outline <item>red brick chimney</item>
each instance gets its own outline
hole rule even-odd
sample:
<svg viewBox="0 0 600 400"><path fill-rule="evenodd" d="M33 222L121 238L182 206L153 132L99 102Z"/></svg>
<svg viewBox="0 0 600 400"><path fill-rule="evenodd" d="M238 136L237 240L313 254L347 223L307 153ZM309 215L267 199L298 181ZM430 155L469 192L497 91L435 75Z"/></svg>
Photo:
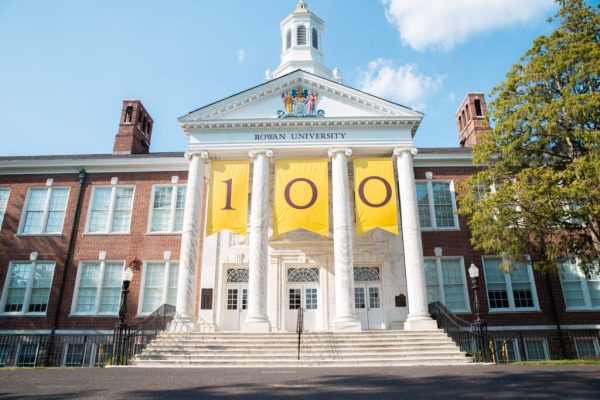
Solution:
<svg viewBox="0 0 600 400"><path fill-rule="evenodd" d="M148 154L150 145L153 124L153 120L142 104L139 100L124 100L122 110L118 133L115 138L113 150L113 154Z"/></svg>
<svg viewBox="0 0 600 400"><path fill-rule="evenodd" d="M459 135L460 147L474 147L478 142L478 137L482 132L490 129L488 114L484 94L480 92L470 92L465 97L461 105L456 113L457 126Z"/></svg>

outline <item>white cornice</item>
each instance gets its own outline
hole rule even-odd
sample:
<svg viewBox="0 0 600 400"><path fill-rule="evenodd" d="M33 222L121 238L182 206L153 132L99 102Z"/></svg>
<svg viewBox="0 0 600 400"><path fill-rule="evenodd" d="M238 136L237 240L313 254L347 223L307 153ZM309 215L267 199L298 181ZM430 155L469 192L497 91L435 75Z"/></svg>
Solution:
<svg viewBox="0 0 600 400"><path fill-rule="evenodd" d="M183 156L179 157L160 157L138 158L117 158L95 159L71 159L67 158L63 159L29 159L4 161L0 162L0 175L25 174L43 174L76 173L81 169L85 169L89 173L122 172L170 171L187 171L190 165Z"/></svg>

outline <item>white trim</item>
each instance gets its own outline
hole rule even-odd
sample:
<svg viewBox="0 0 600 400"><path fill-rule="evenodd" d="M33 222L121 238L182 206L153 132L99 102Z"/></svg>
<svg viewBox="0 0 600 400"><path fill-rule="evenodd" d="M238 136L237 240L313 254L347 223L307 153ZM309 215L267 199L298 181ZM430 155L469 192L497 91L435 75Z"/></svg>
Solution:
<svg viewBox="0 0 600 400"><path fill-rule="evenodd" d="M424 257L424 260L435 260L436 266L436 270L440 300L445 306L446 304L445 291L443 278L442 265L442 260L459 260L461 277L462 277L463 291L463 300L465 305L465 309L451 309L455 313L471 313L470 304L470 298L468 292L464 260L464 256L435 256L433 257Z"/></svg>
<svg viewBox="0 0 600 400"><path fill-rule="evenodd" d="M19 342L17 346L17 350L15 354L15 357L13 361L13 366L17 367L18 365L19 367L18 362L22 348L23 345L35 345L36 347L35 357L34 361L33 366L37 366L37 360L39 353L39 343L31 343ZM27 365L28 368L31 365Z"/></svg>
<svg viewBox="0 0 600 400"><path fill-rule="evenodd" d="M0 330L0 334L5 335L35 335L50 334L53 332L50 330L26 330L20 329L18 330ZM113 333L112 329L110 332Z"/></svg>
<svg viewBox="0 0 600 400"><path fill-rule="evenodd" d="M593 306L592 300L589 289L588 282L590 282L581 269L579 265L579 260L578 260L571 257L558 265L559 271L559 276L566 312L589 311L599 310L600 306ZM575 267L577 275L579 279L579 286L585 305L581 306L571 306L567 305L567 300L563 283L563 274L564 264L567 262L571 263L574 260L576 264ZM575 282L573 279L566 282Z"/></svg>
<svg viewBox="0 0 600 400"><path fill-rule="evenodd" d="M10 199L11 189L10 187L0 187L0 192L6 191L7 192L6 205L4 209L0 209L0 231L2 230L3 220L4 222L4 217L6 213L6 209L8 208L8 203Z"/></svg>
<svg viewBox="0 0 600 400"><path fill-rule="evenodd" d="M92 187L90 199L88 206L84 235L131 235L131 225L133 217L133 211L135 203L136 185L132 184L121 185L115 184L109 185L97 185ZM126 231L122 232L113 232L114 216L115 209L116 193L117 189L127 189L132 188L133 190L132 194L129 224ZM89 231L92 218L93 205L96 191L98 189L107 189L111 189L107 219L106 226L107 226L106 231L98 232L91 232Z"/></svg>
<svg viewBox="0 0 600 400"><path fill-rule="evenodd" d="M154 311L147 312L143 312L144 302L144 298L146 286L146 276L148 264L162 264L164 268L161 302L160 302L159 306L163 304L167 304L168 299L169 283L169 276L171 272L172 264L179 264L179 260L164 259L162 260L152 260L144 261L141 280L140 283L140 291L138 301L137 316L146 316L150 315Z"/></svg>
<svg viewBox="0 0 600 400"><path fill-rule="evenodd" d="M99 312L100 305L102 296L102 292L104 280L104 275L106 263L123 263L122 271L123 269L124 271L126 262L123 260L81 260L78 265L71 309L69 316L87 316L110 317L118 316L118 310L113 313ZM95 303L94 307L96 311L90 312L77 312L77 307L80 288L82 265L87 263L92 264L99 264L99 280L96 287L97 287Z"/></svg>
<svg viewBox="0 0 600 400"><path fill-rule="evenodd" d="M35 260L22 261L17 260L13 261L9 261L9 265L5 279L2 294L0 298L0 316L25 316L29 317L40 316L47 317L47 312L50 301L50 297L52 293L53 280L56 267L56 262L52 260L45 261ZM23 300L21 311L4 312L7 300L11 276L15 264L31 264L31 270L25 294ZM30 304L34 281L34 278L37 264L51 264L53 265L48 298L46 304L46 311L42 312L29 312L28 309Z"/></svg>
<svg viewBox="0 0 600 400"><path fill-rule="evenodd" d="M525 354L527 361L537 361L541 359L534 360L531 360L531 358L529 354L529 350L527 344L529 342L541 342L544 354L545 357L540 360L549 360L550 358L548 346L547 341L545 337L525 337L527 338L523 338L523 342L525 353Z"/></svg>
<svg viewBox="0 0 600 400"><path fill-rule="evenodd" d="M16 235L19 236L61 236L64 228L64 222L66 218L69 204L71 187L69 186L32 186L27 188L25 199L21 212L19 223ZM42 214L41 232L30 232L24 233L23 231L25 223L25 218L29 208L29 202L32 190L46 191L46 197ZM61 226L59 232L49 232L51 233L44 232L47 228L50 202L53 191L67 189L67 196Z"/></svg>
<svg viewBox="0 0 600 400"><path fill-rule="evenodd" d="M81 168L85 168L88 173L133 172L146 172L150 171L165 172L177 172L186 173L189 168L189 163L185 159L182 152L181 157L146 157L126 158L112 157L99 159L87 158L76 159L69 158L59 159L28 159L4 160L0 162L0 175L26 174L57 174L70 173L77 174Z"/></svg>
<svg viewBox="0 0 600 400"><path fill-rule="evenodd" d="M185 195L187 196L187 183L179 184L176 182L169 184L156 184L152 185L151 197L149 207L146 234L153 235L169 234L180 235L182 234L182 230L174 230L176 218L178 189L181 187L186 189ZM154 210L154 204L156 189L162 187L169 187L172 189L171 198L169 221L168 220L169 229L165 231L152 231L152 225ZM184 204L185 202L185 196L184 198Z"/></svg>
<svg viewBox="0 0 600 400"><path fill-rule="evenodd" d="M577 342L580 341L587 340L591 340L594 348L595 354L597 357L600 353L600 345L599 345L597 337L573 337L575 349L578 357L579 358L583 357L579 354L579 350L577 346Z"/></svg>
<svg viewBox="0 0 600 400"><path fill-rule="evenodd" d="M520 325L518 326L488 326L488 331L533 331L540 330L538 331L549 330L556 330L558 325ZM565 327L561 325L561 329Z"/></svg>
<svg viewBox="0 0 600 400"><path fill-rule="evenodd" d="M456 194L454 188L454 180L450 179L434 179L432 175L428 174L426 179L416 179L414 184L423 183L427 183L427 194L429 206L431 225L430 227L421 226L421 231L460 231L456 199ZM454 226L448 227L438 227L437 224L435 212L435 208L436 204L434 199L433 186L434 183L439 183L448 184L448 190L450 191Z"/></svg>
<svg viewBox="0 0 600 400"><path fill-rule="evenodd" d="M501 270L498 271L503 274L509 307L505 308L491 308L490 303L488 285L488 280L485 276L485 259L500 259L500 257L491 255L487 255L482 257L482 269L485 279L485 292L488 305L488 313L492 314L496 313L517 312L541 312L539 305L535 280L533 274L533 272L529 258L525 265L527 269L531 293L532 295L533 307L516 307L512 287L512 280L511 275Z"/></svg>

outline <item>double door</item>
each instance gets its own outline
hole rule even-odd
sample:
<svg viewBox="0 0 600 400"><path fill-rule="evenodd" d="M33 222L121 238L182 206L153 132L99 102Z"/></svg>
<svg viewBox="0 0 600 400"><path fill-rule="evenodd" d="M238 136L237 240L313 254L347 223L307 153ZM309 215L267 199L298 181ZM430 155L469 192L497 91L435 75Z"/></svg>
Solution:
<svg viewBox="0 0 600 400"><path fill-rule="evenodd" d="M247 314L248 296L248 290L247 283L240 284L229 284L225 285L225 303L223 319L223 331L240 331Z"/></svg>
<svg viewBox="0 0 600 400"><path fill-rule="evenodd" d="M355 304L355 310L361 322L361 326L363 330L376 329L385 329L381 301L381 286L377 283L367 283L355 282L354 294Z"/></svg>

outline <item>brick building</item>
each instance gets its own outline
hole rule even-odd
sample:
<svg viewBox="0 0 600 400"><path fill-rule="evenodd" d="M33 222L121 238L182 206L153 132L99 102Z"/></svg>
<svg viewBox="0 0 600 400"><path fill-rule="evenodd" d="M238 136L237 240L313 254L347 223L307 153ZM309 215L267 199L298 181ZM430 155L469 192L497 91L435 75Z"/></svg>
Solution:
<svg viewBox="0 0 600 400"><path fill-rule="evenodd" d="M499 258L473 250L467 221L457 213L455 188L476 170L470 154L480 132L488 127L484 94L469 92L456 112L459 148L414 148L413 141L423 114L343 85L339 73L324 66L321 46L323 23L301 0L296 10L281 23L282 62L273 72L268 69L265 83L184 115L178 120L190 140L186 153L150 153L153 119L139 100L124 100L112 154L15 157L0 157L0 337L0 365L39 365L41 358L57 357L62 365L96 364L110 348L110 336L118 318L122 271L140 261L142 265L132 278L127 306L128 325L145 319L162 304L177 306L172 330L277 332L294 331L298 307L306 310L307 331L413 330L435 329L426 304L439 301L465 323L473 321L476 304L467 269L473 264L479 268L481 312L495 341L507 341L506 354L512 360L599 355L598 330L600 323L600 278L582 276L574 265L564 264L562 275L544 275L527 265L516 266L511 275L498 270ZM273 189L276 172L270 159L327 158L332 195L327 200L331 213L328 238L303 230L273 235ZM375 230L359 235L355 233L352 159L361 157L388 158L394 166L395 186L398 190L398 234ZM205 235L211 162L224 160L248 160L252 171L250 175L248 236L226 231ZM48 337L54 348L27 338ZM471 343L458 343L469 350Z"/></svg>

